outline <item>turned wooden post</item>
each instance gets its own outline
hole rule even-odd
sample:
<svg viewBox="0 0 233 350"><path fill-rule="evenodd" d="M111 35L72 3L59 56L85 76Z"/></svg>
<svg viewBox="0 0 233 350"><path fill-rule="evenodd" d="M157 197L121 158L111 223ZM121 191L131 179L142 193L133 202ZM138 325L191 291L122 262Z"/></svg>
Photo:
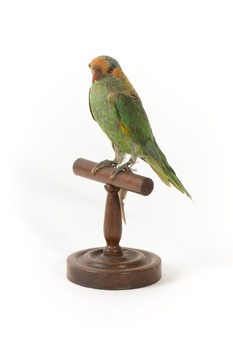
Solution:
<svg viewBox="0 0 233 350"><path fill-rule="evenodd" d="M146 196L152 192L153 188L153 181L148 178L128 172L123 172L117 175L115 179L111 181L110 176L115 167L106 167L98 171L94 176L91 171L97 163L84 159L80 158L75 161L73 166L73 170L75 174L92 180L104 183L107 194L104 223L104 235L107 245L103 248L85 249L72 254L67 259L67 276L70 281L77 284L88 287L102 289L124 289L137 288L147 286L156 282L161 278L161 259L156 255L150 252L142 250L129 248L122 248L119 244L122 233L122 222L118 192L121 188L133 192Z"/></svg>
<svg viewBox="0 0 233 350"><path fill-rule="evenodd" d="M119 188L114 187L110 185L105 185L104 187L108 193L107 196L105 211L104 228L104 235L107 244L102 253L107 256L119 256L123 255L123 251L119 244L122 234L122 223L120 207L119 199L118 194Z"/></svg>

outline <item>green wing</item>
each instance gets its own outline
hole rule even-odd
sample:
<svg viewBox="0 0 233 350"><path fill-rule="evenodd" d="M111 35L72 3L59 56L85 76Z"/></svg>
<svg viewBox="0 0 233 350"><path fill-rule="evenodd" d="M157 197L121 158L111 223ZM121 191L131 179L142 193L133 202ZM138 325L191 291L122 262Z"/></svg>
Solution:
<svg viewBox="0 0 233 350"><path fill-rule="evenodd" d="M134 96L127 94L122 93L118 95L118 98L116 102L116 107L118 111L120 117L123 124L123 130L131 137L133 141L137 143L143 148L144 154L141 158L147 162L153 169L164 183L169 186L171 186L170 183L179 190L183 193L186 193L188 197L192 198L180 181L177 177L174 171L169 164L166 157L157 144L154 137L145 111L142 105L141 100Z"/></svg>
<svg viewBox="0 0 233 350"><path fill-rule="evenodd" d="M142 105L141 100L136 97L126 94L120 94L117 99L116 106L118 112L120 116L121 120L128 130L129 135L133 140L135 142L139 143L148 155L150 155L162 163L162 158L160 152L160 150L155 140L145 111Z"/></svg>

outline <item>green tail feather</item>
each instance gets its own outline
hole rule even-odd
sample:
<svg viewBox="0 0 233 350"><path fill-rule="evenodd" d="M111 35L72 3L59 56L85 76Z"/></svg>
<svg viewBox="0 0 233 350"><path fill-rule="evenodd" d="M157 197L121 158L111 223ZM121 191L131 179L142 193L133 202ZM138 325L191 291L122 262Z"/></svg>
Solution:
<svg viewBox="0 0 233 350"><path fill-rule="evenodd" d="M155 159L150 156L143 157L143 160L147 162L160 178L167 186L171 186L171 184L176 188L183 193L185 193L191 200L192 198L191 196L177 177L174 171L169 165L164 154L163 154L161 150L161 157L163 160L163 164L161 164L155 160Z"/></svg>

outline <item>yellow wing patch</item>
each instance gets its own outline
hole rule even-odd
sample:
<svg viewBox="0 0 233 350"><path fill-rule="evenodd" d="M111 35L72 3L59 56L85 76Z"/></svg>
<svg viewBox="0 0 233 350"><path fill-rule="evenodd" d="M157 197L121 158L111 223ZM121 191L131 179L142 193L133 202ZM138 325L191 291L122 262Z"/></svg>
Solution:
<svg viewBox="0 0 233 350"><path fill-rule="evenodd" d="M121 129L128 135L130 135L130 133L128 129L125 124L121 121Z"/></svg>

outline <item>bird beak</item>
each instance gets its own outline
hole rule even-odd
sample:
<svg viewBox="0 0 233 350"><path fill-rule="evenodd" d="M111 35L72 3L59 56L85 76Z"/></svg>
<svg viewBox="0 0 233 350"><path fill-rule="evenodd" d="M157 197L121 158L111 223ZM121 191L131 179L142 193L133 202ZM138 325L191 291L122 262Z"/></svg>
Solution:
<svg viewBox="0 0 233 350"><path fill-rule="evenodd" d="M101 70L99 69L93 69L92 72L93 75L92 82L93 83L100 78L101 74Z"/></svg>

